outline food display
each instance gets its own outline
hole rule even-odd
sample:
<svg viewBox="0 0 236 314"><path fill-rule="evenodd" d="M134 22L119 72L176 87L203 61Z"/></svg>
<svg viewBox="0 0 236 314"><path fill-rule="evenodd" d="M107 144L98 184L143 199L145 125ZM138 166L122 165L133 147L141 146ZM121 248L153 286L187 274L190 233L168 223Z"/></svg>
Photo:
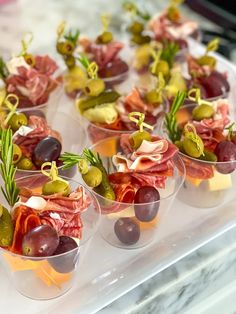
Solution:
<svg viewBox="0 0 236 314"><path fill-rule="evenodd" d="M2 130L1 137L1 166L0 170L4 183L2 191L8 203L8 208L0 205L0 253L4 263L10 268L16 288L23 294L36 299L49 299L64 294L72 285L79 260L80 248L92 235L95 231L99 220L100 211L97 202L89 192L81 184L66 178L59 177L55 162L44 163L41 168L43 173L28 177L23 177L17 180L14 178L16 170L13 160L12 130Z"/></svg>
<svg viewBox="0 0 236 314"><path fill-rule="evenodd" d="M235 187L236 153L234 123L230 122L229 109L229 102L225 99L220 99L210 102L201 99L199 90L194 90L191 94L195 93L195 99L196 103L181 107L185 96L184 94L178 94L172 105L170 112L166 115L165 124L165 131L172 142L179 147L180 155L184 162L186 169L186 175L185 182L178 195L179 199L192 206L204 208L217 206L232 198Z"/></svg>
<svg viewBox="0 0 236 314"><path fill-rule="evenodd" d="M82 155L78 155L70 153L64 153L61 158L66 168L77 164L83 180L94 192L100 204L103 217L101 225L100 232L105 240L115 246L127 248L138 248L150 243L160 226L162 217L166 214L178 190L183 182L184 166L180 158L176 155L178 148L168 141L158 136L152 135L143 128L152 129L150 125L144 122L144 115L140 113L130 113L129 117L139 125L140 129L130 134L123 134L119 137L111 137L101 141L96 144L91 149L85 149Z"/></svg>
<svg viewBox="0 0 236 314"><path fill-rule="evenodd" d="M74 144L79 148L81 142L83 146L83 140L74 139L71 135L70 141L70 145L64 145L62 137L65 134L62 127L56 122L56 130L48 124L47 119L43 111L39 109L18 111L19 98L14 94L8 94L2 101L0 109L1 114L0 117L1 128L6 129L10 128L13 133L13 162L17 169L17 176L25 175L25 173L32 174L39 171L43 163L55 161L59 167L61 166L59 158L63 150L63 146L70 147ZM64 121L70 120L71 125L67 128L68 134L73 132L72 128L76 126L77 122L64 114L56 113L53 120L56 121L62 117ZM74 171L63 173L63 175L73 176Z"/></svg>
<svg viewBox="0 0 236 314"><path fill-rule="evenodd" d="M19 103L18 108L29 108L33 107L44 106L48 103L50 95L57 87L61 85L61 78L57 74L58 66L54 60L47 55L42 56L40 55L34 55L28 52L28 47L32 40L32 34L27 34L22 40L22 49L19 55L13 57L9 60L5 61L0 57L0 88L2 93L13 93L17 95L19 99Z"/></svg>
<svg viewBox="0 0 236 314"><path fill-rule="evenodd" d="M217 61L216 57L209 54L209 53L218 49L219 39L216 38L208 43L205 53L199 57L195 57L189 54L187 58L188 72L191 78L189 88L200 88L201 90L202 98L206 99L213 98L226 98L230 90L230 86L227 77L227 73L221 73L217 68Z"/></svg>

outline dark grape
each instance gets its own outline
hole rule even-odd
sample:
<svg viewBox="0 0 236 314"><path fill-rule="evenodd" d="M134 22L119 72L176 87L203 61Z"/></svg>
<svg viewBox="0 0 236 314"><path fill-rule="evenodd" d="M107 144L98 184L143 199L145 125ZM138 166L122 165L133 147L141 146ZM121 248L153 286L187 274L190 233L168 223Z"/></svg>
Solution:
<svg viewBox="0 0 236 314"><path fill-rule="evenodd" d="M98 73L100 78L108 78L116 76L121 74L127 72L129 68L128 67L127 63L126 63L120 59L117 59L109 63L105 66L100 69Z"/></svg>
<svg viewBox="0 0 236 314"><path fill-rule="evenodd" d="M221 173L226 174L230 173L234 171L236 167L236 146L233 142L229 141L226 140L219 143L217 145L214 152L216 154L218 162L228 162L225 164L216 164L216 169ZM231 164L230 162L231 160Z"/></svg>
<svg viewBox="0 0 236 314"><path fill-rule="evenodd" d="M153 220L156 216L157 215L160 203L156 201L160 201L160 195L157 189L151 186L143 186L145 187L140 187L137 191L134 199L134 203L138 205L134 205L135 214L136 218L143 222L148 222ZM139 205L143 203L147 203L143 205Z"/></svg>
<svg viewBox="0 0 236 314"><path fill-rule="evenodd" d="M57 233L55 229L48 225L41 225L29 231L23 238L22 245L23 256L24 255L33 257L50 256L53 254L57 247L59 243L59 238Z"/></svg>
<svg viewBox="0 0 236 314"><path fill-rule="evenodd" d="M60 236L59 239L59 244L55 251L54 251L53 255L57 257L53 258L49 258L49 262L54 269L58 272L62 273L66 273L70 272L74 270L79 257L79 250L73 250L79 247L78 246L75 240L70 237L66 236ZM59 255L62 254L64 255L60 256L55 255ZM63 254L64 253L68 253L67 254Z"/></svg>
<svg viewBox="0 0 236 314"><path fill-rule="evenodd" d="M140 229L139 225L134 219L126 217L127 218L119 218L116 222L114 226L114 230L116 235L121 242L125 244L130 245L137 243L140 237Z"/></svg>
<svg viewBox="0 0 236 314"><path fill-rule="evenodd" d="M209 76L205 77L204 76L199 78L198 81L200 85L203 89L204 88L207 94L207 98L209 98L216 97L221 95L225 92L228 92L230 88L226 78L220 73L216 71L213 71Z"/></svg>
<svg viewBox="0 0 236 314"><path fill-rule="evenodd" d="M39 143L38 143L33 152L32 159L35 165L39 167L45 162L49 162L54 161L58 159L60 155L62 147L60 142L55 138L50 136L43 138Z"/></svg>

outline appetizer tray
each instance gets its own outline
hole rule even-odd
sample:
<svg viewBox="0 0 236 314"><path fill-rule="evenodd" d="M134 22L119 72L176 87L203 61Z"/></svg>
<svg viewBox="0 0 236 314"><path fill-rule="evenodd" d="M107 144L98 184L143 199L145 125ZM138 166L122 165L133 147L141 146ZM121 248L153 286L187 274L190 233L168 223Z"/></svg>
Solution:
<svg viewBox="0 0 236 314"><path fill-rule="evenodd" d="M1 312L7 311L8 314L18 313L19 314L57 314L74 314L83 313L88 314L97 312L102 308L143 282L155 275L197 249L231 229L236 227L236 198L231 200L219 207L210 209L199 209L192 207L186 205L177 200L174 201L172 207L161 226L155 240L148 246L142 249L130 250L118 249L107 244L98 233L86 249L87 253L81 262L78 271L77 281L69 292L60 298L48 301L34 301L20 295L12 286L10 281L1 266L0 269L0 304ZM227 72L231 83L231 93L229 97L232 104L236 105L236 71L233 65L222 57L217 54L220 69ZM75 115L74 108L65 97L58 106L58 110L68 112L72 115ZM196 54L200 53L205 48L191 40L190 49ZM235 107L232 110L232 114L235 119ZM80 134L77 130L79 139Z"/></svg>

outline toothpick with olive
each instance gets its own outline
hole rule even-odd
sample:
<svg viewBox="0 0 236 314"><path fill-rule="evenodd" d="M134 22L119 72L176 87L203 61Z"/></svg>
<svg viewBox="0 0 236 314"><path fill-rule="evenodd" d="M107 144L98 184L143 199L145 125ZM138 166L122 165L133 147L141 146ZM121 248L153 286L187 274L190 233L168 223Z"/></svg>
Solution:
<svg viewBox="0 0 236 314"><path fill-rule="evenodd" d="M21 41L22 48L20 53L19 56L23 56L27 64L31 66L32 67L34 67L36 62L35 61L35 57L31 54L28 53L28 48L30 45L33 39L33 34L30 32L26 33L25 33Z"/></svg>
<svg viewBox="0 0 236 314"><path fill-rule="evenodd" d="M112 32L108 31L108 27L111 21L111 15L109 14L103 14L102 16L101 14L102 31L102 33L97 37L96 42L98 44L107 44L111 42L113 40L113 36Z"/></svg>
<svg viewBox="0 0 236 314"><path fill-rule="evenodd" d="M199 105L195 107L192 112L193 119L197 121L200 121L204 119L212 118L215 112L211 102L201 99L201 93L200 89L196 89L198 88L194 89L191 89L188 93L188 99L189 99Z"/></svg>
<svg viewBox="0 0 236 314"><path fill-rule="evenodd" d="M131 112L130 114L129 112L128 118L133 122L139 127L139 130L131 134L129 140L132 146L135 150L139 148L144 140L149 141L151 141L151 134L148 132L144 130L144 127L150 130L153 130L153 126L150 125L144 122L145 120L145 115L144 113L136 112Z"/></svg>
<svg viewBox="0 0 236 314"><path fill-rule="evenodd" d="M191 157L198 158L203 155L204 157L204 144L202 140L198 134L197 133L195 128L193 124L189 123L188 123L184 126L183 135L182 146L184 151L187 155Z"/></svg>
<svg viewBox="0 0 236 314"><path fill-rule="evenodd" d="M213 52L217 50L218 50L220 40L218 39L220 38L216 38L212 40L207 44L207 45L205 53L202 57L197 58L197 61L199 65L204 66L209 66L212 70L215 68L217 61L215 57L211 56L208 55L209 52Z"/></svg>
<svg viewBox="0 0 236 314"><path fill-rule="evenodd" d="M149 43L151 41L151 37L150 36L145 34L144 32L145 28L145 24L150 18L149 12L145 12L137 7L137 5L132 2L128 1L124 1L123 7L124 11L129 12L131 17L132 22L128 28L128 32L131 33L132 37L131 38L131 42L138 45L141 45Z"/></svg>
<svg viewBox="0 0 236 314"><path fill-rule="evenodd" d="M66 152L62 154L60 158L63 162L63 169L67 169L77 164L80 172L85 183L92 188L99 194L104 197L111 200L115 200L115 194L113 189L109 181L107 172L103 165L102 161L98 153L94 152L89 149L84 149L82 155L79 155Z"/></svg>
<svg viewBox="0 0 236 314"><path fill-rule="evenodd" d="M84 55L80 55L78 59L83 66L86 70L89 77L89 79L86 84L83 90L86 95L92 97L96 97L103 93L105 89L105 84L103 80L99 78L98 77L98 71L99 69L97 64L95 63L97 62L90 62L88 58Z"/></svg>
<svg viewBox="0 0 236 314"><path fill-rule="evenodd" d="M174 22L178 22L181 18L181 13L179 9L179 6L185 1L183 0L171 0L170 3L169 7L167 9L167 16L170 21Z"/></svg>
<svg viewBox="0 0 236 314"><path fill-rule="evenodd" d="M63 22L58 26L57 31L57 37L56 48L58 53L61 54L64 60L66 65L69 69L73 68L76 64L76 58L74 54L75 51L78 45L78 41L80 33L79 30L74 30L74 31L70 29L67 33L65 30L66 24L67 23Z"/></svg>
<svg viewBox="0 0 236 314"><path fill-rule="evenodd" d="M157 106L161 104L163 100L163 96L165 84L165 80L163 75L162 72L159 72L158 77L157 84L156 88L153 89L147 92L145 96L145 100L149 103L155 105L153 106Z"/></svg>
<svg viewBox="0 0 236 314"><path fill-rule="evenodd" d="M50 178L50 181L45 183L42 188L42 193L43 195L47 195L58 194L63 196L67 196L71 193L69 183L65 180L58 176L58 171L55 160L54 162L45 162L41 167L41 173ZM50 167L49 171L45 170L46 167Z"/></svg>

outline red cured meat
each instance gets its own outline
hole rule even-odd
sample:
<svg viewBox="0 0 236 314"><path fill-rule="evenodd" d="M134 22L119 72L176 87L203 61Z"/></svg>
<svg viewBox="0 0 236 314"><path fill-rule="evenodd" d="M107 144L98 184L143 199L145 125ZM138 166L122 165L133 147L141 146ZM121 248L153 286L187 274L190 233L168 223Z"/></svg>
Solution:
<svg viewBox="0 0 236 314"><path fill-rule="evenodd" d="M200 179L204 180L205 179L209 179L213 177L214 175L213 166L212 166L198 162L198 161L191 160L191 159L184 156L182 156L186 169L186 175L192 178L196 179Z"/></svg>
<svg viewBox="0 0 236 314"><path fill-rule="evenodd" d="M36 56L35 59L35 64L34 68L40 73L45 75L50 76L58 69L56 62L47 55L45 56Z"/></svg>

